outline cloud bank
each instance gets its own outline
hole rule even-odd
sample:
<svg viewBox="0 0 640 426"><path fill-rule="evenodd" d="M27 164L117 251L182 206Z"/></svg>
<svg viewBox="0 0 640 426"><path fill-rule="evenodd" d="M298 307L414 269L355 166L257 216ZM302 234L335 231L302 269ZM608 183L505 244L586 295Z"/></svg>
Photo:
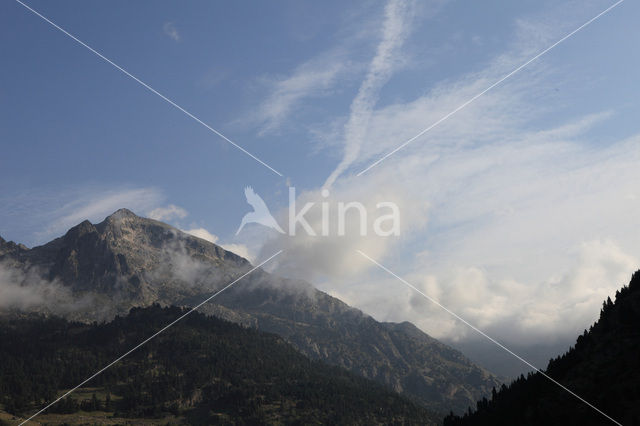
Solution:
<svg viewBox="0 0 640 426"><path fill-rule="evenodd" d="M632 272L640 266L640 229L637 218L640 200L636 183L640 180L640 135L612 138L598 132L605 126L613 126L617 111L606 108L561 115L553 108L561 108L552 88L577 76L561 76L548 62L539 61L487 94L360 178L350 174L373 161L459 106L577 26L575 22L562 22L559 17L515 21L512 43L479 68L436 83L425 93L376 106L376 95L391 73L394 56L405 35L394 30L404 9L394 12L394 1L386 8L389 25L385 27L390 51L379 47L381 72L366 76L348 117L336 117L336 123L350 123L344 128L343 159L324 184L331 187L331 200L357 200L370 207L382 198L397 202L402 212L402 230L399 238L362 238L353 234L342 237L275 236L264 247L264 253L285 247L275 272L314 280L321 288L383 320L412 321L430 334L451 341L475 339L470 330L375 267L354 250L360 249L473 323L508 344L526 345L570 339L597 318L601 301L627 282ZM298 193L297 204L323 200L319 187ZM335 147L334 133L318 142L328 148ZM320 214L308 214L311 225L320 228ZM287 223L283 212L279 223Z"/></svg>
<svg viewBox="0 0 640 426"><path fill-rule="evenodd" d="M43 279L40 273L35 268L19 269L12 266L7 262L1 262L0 267L0 310L34 310L62 315L69 313L74 313L88 307L92 301L90 297L74 297L69 289L58 282Z"/></svg>

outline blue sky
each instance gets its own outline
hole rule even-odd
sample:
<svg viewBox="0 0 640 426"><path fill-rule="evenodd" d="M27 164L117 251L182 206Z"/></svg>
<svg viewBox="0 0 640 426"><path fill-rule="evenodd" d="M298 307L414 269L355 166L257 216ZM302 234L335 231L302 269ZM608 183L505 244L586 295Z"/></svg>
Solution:
<svg viewBox="0 0 640 426"><path fill-rule="evenodd" d="M638 144L640 32L637 28L638 3L626 1L439 126L359 178L356 173L614 3L610 1L443 1L397 2L395 15L384 2L130 2L32 1L28 4L281 172L281 178L201 126L12 0L0 3L0 236L31 245L44 243L85 218L98 221L118 207L128 207L140 214L152 214L181 228L214 234L224 243L257 257L282 246L292 254L276 266L279 273L303 276L381 319L413 321L436 337L457 341L470 338L468 332L421 304L353 254L360 247L510 343L521 343L522 334L552 342L573 335L595 318L601 300L620 286L640 258L638 227ZM401 239L284 239L255 230L235 238L234 233L247 207L242 188L251 184L275 212L287 208L287 185L294 185L301 200L314 198L333 171L332 198L371 202L384 196L399 202L404 217ZM382 76L371 71L386 39L390 50L381 60ZM356 155L337 173L337 166L351 148ZM358 92L368 102L354 114ZM349 125L362 139L349 137Z"/></svg>

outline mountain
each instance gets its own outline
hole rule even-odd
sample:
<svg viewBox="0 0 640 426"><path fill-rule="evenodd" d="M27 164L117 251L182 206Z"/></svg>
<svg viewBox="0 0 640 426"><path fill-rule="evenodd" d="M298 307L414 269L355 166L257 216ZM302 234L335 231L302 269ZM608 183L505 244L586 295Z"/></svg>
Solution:
<svg viewBox="0 0 640 426"><path fill-rule="evenodd" d="M125 358L69 397L60 401L34 420L47 424L157 424L363 424L437 424L438 416L381 385L341 369L307 358L277 336L246 328L195 312ZM65 389L71 388L186 311L177 307L163 308L153 305L147 308L134 308L128 315L100 325L71 322L55 317L32 316L28 318L0 321L0 406L4 407L6 424L13 416L25 418L42 407L42 400L51 401Z"/></svg>
<svg viewBox="0 0 640 426"><path fill-rule="evenodd" d="M577 338L576 344L564 354L550 361L545 373L620 423L626 425L640 425L640 270L633 275L629 284L616 293L615 303L609 298L604 302L599 319L590 329ZM522 376L493 395L489 402L485 399L477 403L477 410L462 416L449 416L445 421L446 426L469 425L593 425L614 424L611 421L538 373L531 373L526 378Z"/></svg>
<svg viewBox="0 0 640 426"><path fill-rule="evenodd" d="M28 249L27 247L21 244L17 244L12 241L7 242L0 236L0 256L7 255L15 254L23 251L27 251Z"/></svg>
<svg viewBox="0 0 640 426"><path fill-rule="evenodd" d="M59 314L71 319L84 321L107 320L127 313L131 307L145 307L157 302L163 305L193 306L252 267L247 260L206 241L189 235L161 222L139 217L123 208L96 225L86 221L70 229L65 235L41 246L28 249L4 242L0 254L0 264L12 269L25 285L33 285L32 294L44 294L27 308L31 310ZM303 282L282 279L261 270L257 270L201 308L202 312L280 335L306 356L345 368L366 378L373 379L413 398L432 410L443 412L461 412L477 400L488 394L500 381L455 350L430 337L409 323L382 323Z"/></svg>

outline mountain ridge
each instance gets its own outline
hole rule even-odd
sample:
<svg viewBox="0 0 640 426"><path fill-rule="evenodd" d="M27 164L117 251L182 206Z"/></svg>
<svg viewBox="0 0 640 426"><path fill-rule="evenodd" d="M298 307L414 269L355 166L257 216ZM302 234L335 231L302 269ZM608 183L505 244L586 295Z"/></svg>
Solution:
<svg viewBox="0 0 640 426"><path fill-rule="evenodd" d="M339 366L384 384L415 399L428 408L442 412L461 412L500 383L494 376L474 364L458 351L434 339L408 323L383 323L302 281L279 278L261 270L257 270L201 308L202 312L280 335L305 355ZM134 307L145 307L157 302L162 305L193 306L252 267L247 260L212 243L192 236L161 222L139 217L129 210L121 209L97 224L85 221L73 227L63 236L31 249L0 252L0 263L28 272L71 292L74 298L89 300L85 308L69 309L61 314L68 318L82 321L107 320Z"/></svg>

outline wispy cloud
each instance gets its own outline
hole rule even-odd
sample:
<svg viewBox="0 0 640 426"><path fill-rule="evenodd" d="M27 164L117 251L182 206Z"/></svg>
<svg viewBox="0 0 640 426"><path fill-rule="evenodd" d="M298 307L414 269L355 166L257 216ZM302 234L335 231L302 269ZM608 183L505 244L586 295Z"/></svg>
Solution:
<svg viewBox="0 0 640 426"><path fill-rule="evenodd" d="M166 35L172 39L177 42L181 40L181 37L174 23L172 22L165 22L163 26L163 30Z"/></svg>
<svg viewBox="0 0 640 426"><path fill-rule="evenodd" d="M341 51L335 50L324 54L299 66L289 75L283 78L264 78L263 83L270 87L270 93L258 108L255 119L261 124L260 134L264 134L278 129L300 103L304 99L311 97L318 97L325 96L331 92L331 88L337 83L339 77L349 70Z"/></svg>
<svg viewBox="0 0 640 426"><path fill-rule="evenodd" d="M364 81L351 105L351 113L344 131L344 154L342 160L324 183L324 187L331 187L337 177L353 163L357 158L366 133L373 109L377 101L379 91L392 75L394 68L398 61L399 49L408 35L412 10L412 3L402 0L390 0L386 7L381 41L378 46L375 56L371 62Z"/></svg>
<svg viewBox="0 0 640 426"><path fill-rule="evenodd" d="M357 107L353 113L352 128L357 124L355 117L367 109L365 104L371 102L373 107L379 89L400 64L405 65L404 58L398 49L404 41L411 28L411 21L415 16L430 17L437 13L447 1L437 0L417 5L411 0L391 0L381 12L377 4L344 10L341 19L344 23L344 27L335 36L340 42L297 66L290 72L282 76L264 75L260 80L261 85L267 88L268 94L260 103L256 112L252 113L249 121L259 124L259 134L265 134L279 129L306 108L312 108L307 101L329 96L339 96L349 90L358 88L358 79L363 77L364 81L360 83L360 89L352 107ZM370 50L374 50L373 59L369 60L367 54Z"/></svg>
<svg viewBox="0 0 640 426"><path fill-rule="evenodd" d="M148 213L148 217L160 221L169 221L175 219L182 219L188 216L188 212L184 209L180 207L173 204L170 204L164 207L159 207L152 210Z"/></svg>
<svg viewBox="0 0 640 426"><path fill-rule="evenodd" d="M45 280L41 271L34 267L19 269L15 268L10 262L2 262L0 266L0 309L18 309L22 310L36 308L57 314L73 314L80 310L88 308L93 301L89 296L78 298L73 295L70 289L56 280L52 281Z"/></svg>
<svg viewBox="0 0 640 426"><path fill-rule="evenodd" d="M203 239L212 243L217 243L219 238L218 236L211 233L207 230L204 228L194 228L192 229L184 230L184 233L185 232L196 237Z"/></svg>
<svg viewBox="0 0 640 426"><path fill-rule="evenodd" d="M218 87L221 83L227 79L230 73L229 71L223 67L219 66L211 67L211 68L203 74L201 78L197 82L197 86L207 91Z"/></svg>

